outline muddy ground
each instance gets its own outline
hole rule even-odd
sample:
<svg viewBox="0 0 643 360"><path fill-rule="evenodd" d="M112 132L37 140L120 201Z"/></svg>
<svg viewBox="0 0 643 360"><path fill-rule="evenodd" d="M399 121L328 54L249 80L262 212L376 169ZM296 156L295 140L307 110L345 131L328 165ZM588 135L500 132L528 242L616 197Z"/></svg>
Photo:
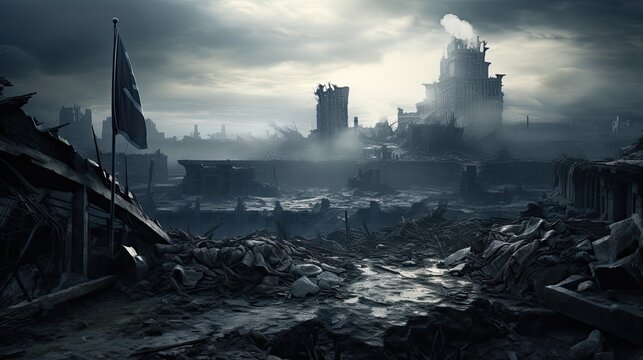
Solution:
<svg viewBox="0 0 643 360"><path fill-rule="evenodd" d="M450 220L449 229L461 239L425 239L409 237L401 233L387 243L356 239L346 245L346 251L326 255L336 260L352 265L339 288L303 298L290 297L288 292L279 292L270 296L202 290L195 292L164 291L160 292L142 290L138 284L122 281L112 288L75 301L52 310L1 338L0 358L65 359L120 359L128 357L146 359L464 359L568 359L573 345L586 338L593 329L544 308L536 297L519 298L490 293L466 277L453 276L437 265L444 255L466 245L468 231L484 228L500 219ZM618 358L639 358L643 353L629 344L605 333L605 350L614 352Z"/></svg>

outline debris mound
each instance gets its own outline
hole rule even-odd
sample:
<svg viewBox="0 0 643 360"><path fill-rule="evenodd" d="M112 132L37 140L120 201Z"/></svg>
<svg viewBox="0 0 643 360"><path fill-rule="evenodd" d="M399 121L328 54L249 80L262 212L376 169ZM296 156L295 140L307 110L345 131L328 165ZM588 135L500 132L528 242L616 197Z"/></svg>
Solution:
<svg viewBox="0 0 643 360"><path fill-rule="evenodd" d="M454 268L458 266L461 274L468 274L473 278L487 285L487 289L493 292L502 292L522 295L534 293L540 297L545 286L557 283L572 275L582 275L596 278L600 284L604 269L610 269L623 265L624 273L632 274L630 284L633 288L642 283L637 267L632 266L641 246L640 216L635 215L628 219L612 224L608 227L606 223L585 221L558 221L552 222L535 217L512 224L502 226L498 225L491 227L488 237L478 237L472 241L471 247L462 249L443 260L443 265ZM601 288L609 288L608 281L603 281Z"/></svg>
<svg viewBox="0 0 643 360"><path fill-rule="evenodd" d="M272 294L300 297L325 291L334 291L343 281L339 274L348 274L346 268L351 265L330 255L333 249L325 249L309 240L296 239L290 240L277 239L265 230L240 237L212 240L196 235L190 235L180 230L174 230L169 233L175 244L155 244L155 251L161 260L161 264L150 281L162 290L168 290L174 287L181 292L196 292L206 290L216 290L223 293L250 293L267 295Z"/></svg>

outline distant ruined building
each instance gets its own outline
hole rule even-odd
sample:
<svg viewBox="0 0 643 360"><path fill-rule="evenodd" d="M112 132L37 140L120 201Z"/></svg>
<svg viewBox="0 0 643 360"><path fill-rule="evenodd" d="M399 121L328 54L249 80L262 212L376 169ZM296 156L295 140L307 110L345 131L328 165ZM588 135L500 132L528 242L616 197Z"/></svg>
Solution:
<svg viewBox="0 0 643 360"><path fill-rule="evenodd" d="M429 84L423 84L426 92L425 99L416 104L417 112L407 113L398 107L398 125L400 129L407 129L409 124L426 123L439 123L444 124L455 118L457 125L463 127L465 138L480 138L493 133L501 127L502 123L503 100L502 81L504 74L498 74L494 77L489 77L489 67L491 63L485 60L486 53L488 49L486 42L478 39L472 43L454 37L447 47L445 56L441 60L439 81Z"/></svg>
<svg viewBox="0 0 643 360"><path fill-rule="evenodd" d="M326 85L319 84L315 91L315 95L317 100L316 111L317 128L315 133L322 138L330 138L338 135L348 127L348 105L349 87L339 87L330 83Z"/></svg>
<svg viewBox="0 0 643 360"><path fill-rule="evenodd" d="M59 126L62 126L59 131L59 135L64 138L83 156L88 156L94 152L94 145L91 133L92 125L92 113L90 109L86 109L82 112L80 106L75 104L70 107L62 106L59 113Z"/></svg>

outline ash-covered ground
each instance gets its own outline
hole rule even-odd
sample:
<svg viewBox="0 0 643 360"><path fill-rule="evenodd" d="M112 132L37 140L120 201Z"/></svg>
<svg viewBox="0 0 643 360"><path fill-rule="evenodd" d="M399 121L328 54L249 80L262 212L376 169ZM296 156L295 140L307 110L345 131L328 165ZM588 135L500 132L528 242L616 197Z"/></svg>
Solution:
<svg viewBox="0 0 643 360"><path fill-rule="evenodd" d="M241 236L208 238L178 230L170 233L176 244L155 246L160 265L139 281L121 279L115 287L74 301L3 334L2 356L49 359L143 358L156 359L555 359L581 358L573 347L586 340L593 328L547 309L538 293L538 269L492 281L489 268L474 265L476 256L482 256L498 234L522 231L522 236L538 243L552 231L573 242L561 242L567 250L587 237L592 238L609 232L605 224L554 223L527 217L517 219L516 208L527 209L526 200L506 206L471 206L437 207L425 214L373 231L354 224L323 237L286 236L260 230ZM624 358L636 358L642 354L634 344L602 332L600 351ZM282 201L307 208L323 197L340 204L352 198L343 192L312 195L306 190L292 192L305 195ZM444 192L405 191L396 201L444 196ZM528 264L543 271L549 266ZM500 290L497 284L511 284Z"/></svg>

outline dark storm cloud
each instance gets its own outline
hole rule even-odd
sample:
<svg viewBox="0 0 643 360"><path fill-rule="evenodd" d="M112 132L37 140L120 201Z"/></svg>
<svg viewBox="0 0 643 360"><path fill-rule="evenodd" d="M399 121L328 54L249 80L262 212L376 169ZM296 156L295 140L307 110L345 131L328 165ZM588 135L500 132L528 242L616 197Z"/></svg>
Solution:
<svg viewBox="0 0 643 360"><path fill-rule="evenodd" d="M643 77L639 62L643 57L643 6L638 2L621 1L421 0L366 0L340 1L319 4L293 1L162 0L158 1L0 0L4 16L0 24L0 54L0 71L17 85L15 91L37 91L41 94L34 99L29 110L44 119L55 120L60 105L77 102L105 115L109 106L109 75L111 67L112 16L117 16L142 89L143 107L156 117L166 119L170 132L178 131L177 123L210 118L234 117L235 123L247 130L255 124L265 127L266 117L309 123L313 105L302 92L309 91L318 79L319 74L334 74L332 69L377 64L388 54L404 51L406 42L422 46L429 52L444 47L440 18L450 13L470 22L481 38L490 40L491 56L505 54L503 59L494 58L494 71L506 72L507 108L521 112L528 103L545 117L560 119L571 117L601 119L619 112L643 118L640 98L643 88ZM560 54L546 54L551 63L520 64L507 47L531 41L543 45L543 51L560 51ZM417 84L433 80L420 78L409 84L408 105L418 101L414 96ZM527 75L538 81L539 86L518 80ZM363 110L373 104L354 101L353 105ZM276 95L267 95L261 88L275 88ZM322 7L309 14L305 10L314 6ZM375 71L395 73L394 67Z"/></svg>

